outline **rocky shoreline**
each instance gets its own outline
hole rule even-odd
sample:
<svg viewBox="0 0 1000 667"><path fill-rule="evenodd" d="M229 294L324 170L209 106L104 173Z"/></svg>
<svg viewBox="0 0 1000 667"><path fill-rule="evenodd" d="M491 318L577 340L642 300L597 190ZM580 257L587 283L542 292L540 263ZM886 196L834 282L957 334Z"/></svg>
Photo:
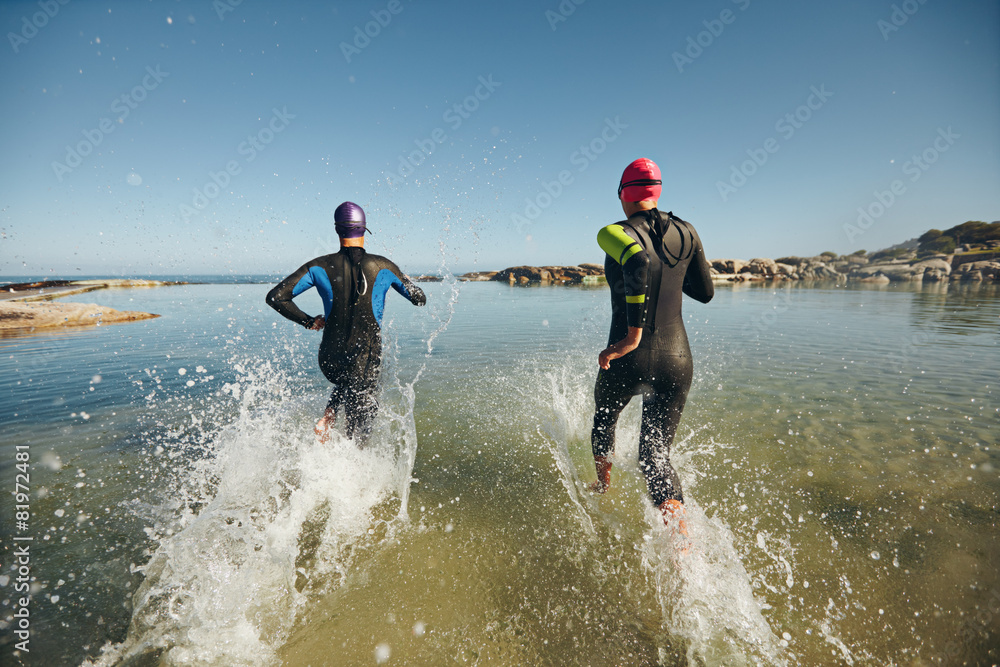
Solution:
<svg viewBox="0 0 1000 667"><path fill-rule="evenodd" d="M748 260L712 260L713 279L734 282L773 280L826 280L874 283L907 282L995 282L1000 281L1000 262L994 258L975 261L963 261L960 257L945 255L935 255L921 258L900 258L871 260L862 256L831 257L827 256L809 257L786 257L775 260L763 258Z"/></svg>
<svg viewBox="0 0 1000 667"><path fill-rule="evenodd" d="M8 284L0 287L0 331L23 330L58 327L95 326L157 318L158 314L135 311L122 311L94 304L68 303L53 303L52 299L109 288L157 287L181 283L145 280L111 279L105 280L68 281L63 280Z"/></svg>
<svg viewBox="0 0 1000 667"><path fill-rule="evenodd" d="M934 255L918 257L916 252L899 254L893 257L866 256L859 254L840 256L831 253L810 257L755 258L750 260L730 259L710 260L712 277L715 282L798 281L849 281L869 283L912 282L1000 282L1000 250L991 249L984 252L970 252L952 255ZM572 266L514 266L499 271L471 272L457 277L462 281L496 281L513 285L544 284L593 284L605 282L603 266L591 262Z"/></svg>
<svg viewBox="0 0 1000 667"><path fill-rule="evenodd" d="M156 318L161 315L136 311L120 311L95 304L1 302L0 307L0 331L15 330L30 330L42 328L86 326L96 326L107 324L128 322Z"/></svg>
<svg viewBox="0 0 1000 667"><path fill-rule="evenodd" d="M552 284L578 284L604 281L604 269L602 265L590 263L584 263L574 266L521 266L511 267L498 271L476 272L467 273L458 277L459 280L472 282L485 281L505 282L514 285L525 285L533 283Z"/></svg>

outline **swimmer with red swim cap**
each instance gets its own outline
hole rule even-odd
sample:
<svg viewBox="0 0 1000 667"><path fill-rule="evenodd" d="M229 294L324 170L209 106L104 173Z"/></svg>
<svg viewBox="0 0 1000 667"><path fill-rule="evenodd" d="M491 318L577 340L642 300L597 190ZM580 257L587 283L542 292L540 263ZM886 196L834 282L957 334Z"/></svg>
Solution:
<svg viewBox="0 0 1000 667"><path fill-rule="evenodd" d="M324 330L319 350L319 367L334 387L326 408L314 431L325 442L339 407L344 406L347 436L362 445L370 433L377 410L377 382L379 375L382 347L380 330L386 296L390 287L417 306L425 305L425 295L394 263L384 257L365 253L364 247L366 229L365 212L354 202L344 202L335 211L334 220L341 247L338 253L315 258L284 279L267 294L266 302L283 316L311 330ZM306 314L291 299L314 286L322 298L324 314L313 317Z"/></svg>
<svg viewBox="0 0 1000 667"><path fill-rule="evenodd" d="M603 494L609 487L616 426L620 413L636 394L644 396L638 457L653 503L660 509L666 522L676 517L683 533L683 495L680 481L669 460L670 447L676 433L693 375L691 354L681 315L682 293L706 304L715 295L709 268L698 234L690 223L657 208L662 189L661 169L651 160L640 157L625 168L618 187L619 200L627 219L600 229L597 241L606 254L605 273L611 290L612 320L607 348L598 355L599 371L595 388L596 407L591 436L597 479L589 488Z"/></svg>

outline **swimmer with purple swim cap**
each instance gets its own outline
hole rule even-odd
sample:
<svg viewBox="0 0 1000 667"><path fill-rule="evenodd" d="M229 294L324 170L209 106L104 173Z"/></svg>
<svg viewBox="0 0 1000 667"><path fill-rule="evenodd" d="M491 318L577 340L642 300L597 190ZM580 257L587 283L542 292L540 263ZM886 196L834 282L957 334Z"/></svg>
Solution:
<svg viewBox="0 0 1000 667"><path fill-rule="evenodd" d="M365 214L362 208L353 202L343 202L335 211L334 215L335 225L335 229L339 237L352 239L354 238L363 237L367 230Z"/></svg>
<svg viewBox="0 0 1000 667"><path fill-rule="evenodd" d="M323 416L317 423L315 430L321 441L325 442L335 421L338 408L344 405L346 434L362 446L369 436L378 409L377 392L382 346L380 331L386 295L390 287L416 305L421 306L427 301L424 293L388 258L366 253L364 249L366 218L363 209L353 202L343 202L335 211L334 220L341 247L338 253L315 258L284 279L267 294L266 302L283 316L311 330L324 330L319 350L319 365L325 376L334 386ZM322 299L325 314L313 317L306 314L293 302L293 298L314 286Z"/></svg>

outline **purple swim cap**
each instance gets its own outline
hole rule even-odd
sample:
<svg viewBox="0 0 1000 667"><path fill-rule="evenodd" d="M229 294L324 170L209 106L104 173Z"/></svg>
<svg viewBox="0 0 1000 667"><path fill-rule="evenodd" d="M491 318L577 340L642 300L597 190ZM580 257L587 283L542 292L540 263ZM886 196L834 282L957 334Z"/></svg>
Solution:
<svg viewBox="0 0 1000 667"><path fill-rule="evenodd" d="M366 220L364 212L362 208L356 204L348 201L341 204L335 211L334 217L335 221L335 228L338 235L343 238L355 238L363 236L366 230Z"/></svg>

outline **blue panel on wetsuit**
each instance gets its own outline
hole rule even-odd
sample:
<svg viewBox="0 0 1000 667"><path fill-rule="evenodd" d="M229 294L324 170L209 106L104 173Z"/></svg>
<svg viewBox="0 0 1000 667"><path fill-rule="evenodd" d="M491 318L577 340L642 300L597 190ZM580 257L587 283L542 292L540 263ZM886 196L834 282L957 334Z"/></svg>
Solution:
<svg viewBox="0 0 1000 667"><path fill-rule="evenodd" d="M333 294L332 286L325 270L320 267L313 266L307 273L295 286L292 293L293 297L298 295L312 287L316 287L322 299L324 308L324 317L329 317L330 311L332 306Z"/></svg>
<svg viewBox="0 0 1000 667"><path fill-rule="evenodd" d="M406 291L400 279L391 271L387 269L381 269L377 275L372 291L372 308L374 316L380 326L384 310L384 304L386 293L391 286L401 293L405 295Z"/></svg>

